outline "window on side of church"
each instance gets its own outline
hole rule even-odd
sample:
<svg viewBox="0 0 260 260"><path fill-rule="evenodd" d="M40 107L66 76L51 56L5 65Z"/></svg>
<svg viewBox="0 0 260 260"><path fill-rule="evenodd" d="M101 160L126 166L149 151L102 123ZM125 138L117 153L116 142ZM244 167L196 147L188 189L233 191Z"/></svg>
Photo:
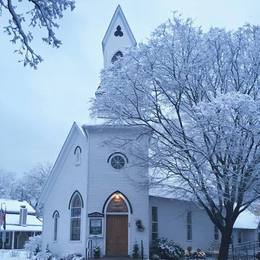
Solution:
<svg viewBox="0 0 260 260"><path fill-rule="evenodd" d="M260 245L260 224L259 222L258 229L258 237L259 247Z"/></svg>
<svg viewBox="0 0 260 260"><path fill-rule="evenodd" d="M122 153L120 152L116 152L112 154L108 157L107 162L110 163L112 167L116 170L120 170L126 167L128 162L128 158Z"/></svg>
<svg viewBox="0 0 260 260"><path fill-rule="evenodd" d="M58 221L59 215L57 211L54 215L54 241L57 241L57 237L58 227Z"/></svg>
<svg viewBox="0 0 260 260"><path fill-rule="evenodd" d="M242 243L243 237L242 232L240 229L238 232L238 243Z"/></svg>
<svg viewBox="0 0 260 260"><path fill-rule="evenodd" d="M75 166L79 166L81 163L81 148L78 146L77 146L74 151L75 161Z"/></svg>
<svg viewBox="0 0 260 260"><path fill-rule="evenodd" d="M158 208L156 207L152 207L152 239L153 241L158 239Z"/></svg>
<svg viewBox="0 0 260 260"><path fill-rule="evenodd" d="M81 211L82 205L81 200L78 194L77 194L73 197L71 205L71 211L70 230L70 240L75 241L76 241L80 240L81 226Z"/></svg>
<svg viewBox="0 0 260 260"><path fill-rule="evenodd" d="M214 240L218 241L219 239L219 230L217 226L215 224L214 227Z"/></svg>
<svg viewBox="0 0 260 260"><path fill-rule="evenodd" d="M187 214L187 240L190 241L192 240L192 211L188 211Z"/></svg>

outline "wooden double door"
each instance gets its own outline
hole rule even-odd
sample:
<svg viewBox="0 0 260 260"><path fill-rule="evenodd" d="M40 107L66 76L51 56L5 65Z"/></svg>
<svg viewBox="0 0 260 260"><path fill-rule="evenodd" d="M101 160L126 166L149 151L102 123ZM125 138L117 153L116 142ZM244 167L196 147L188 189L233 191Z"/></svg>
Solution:
<svg viewBox="0 0 260 260"><path fill-rule="evenodd" d="M127 256L128 254L128 215L107 215L106 218L106 255L109 256Z"/></svg>

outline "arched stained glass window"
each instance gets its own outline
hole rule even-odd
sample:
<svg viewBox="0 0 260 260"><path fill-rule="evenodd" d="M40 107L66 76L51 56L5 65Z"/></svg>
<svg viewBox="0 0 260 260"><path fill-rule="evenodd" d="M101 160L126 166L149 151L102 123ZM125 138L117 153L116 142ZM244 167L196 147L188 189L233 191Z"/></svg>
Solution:
<svg viewBox="0 0 260 260"><path fill-rule="evenodd" d="M71 240L75 241L80 240L81 222L81 210L83 206L83 203L80 194L77 192L76 191L73 195L73 196L71 199L70 209L71 213L70 228L70 240Z"/></svg>
<svg viewBox="0 0 260 260"><path fill-rule="evenodd" d="M119 212L123 212L127 213L128 212L128 208L124 200L120 195L116 194L116 196L115 194L109 203L107 207L107 211L108 213Z"/></svg>

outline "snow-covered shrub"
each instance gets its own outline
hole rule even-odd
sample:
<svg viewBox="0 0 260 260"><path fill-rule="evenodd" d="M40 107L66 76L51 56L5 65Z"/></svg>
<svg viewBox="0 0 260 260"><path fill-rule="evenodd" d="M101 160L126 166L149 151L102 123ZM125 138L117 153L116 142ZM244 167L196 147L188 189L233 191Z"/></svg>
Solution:
<svg viewBox="0 0 260 260"><path fill-rule="evenodd" d="M152 257L155 256L159 256L161 259L178 260L184 259L185 255L185 251L181 247L171 240L168 240L164 238L160 238L152 243L151 252Z"/></svg>
<svg viewBox="0 0 260 260"><path fill-rule="evenodd" d="M29 255L35 255L41 251L42 240L41 235L39 235L35 236L29 237L29 239L25 244L25 250L29 253L31 254Z"/></svg>
<svg viewBox="0 0 260 260"><path fill-rule="evenodd" d="M133 259L138 259L140 256L139 251L139 247L137 243L135 243L133 247L132 256Z"/></svg>
<svg viewBox="0 0 260 260"><path fill-rule="evenodd" d="M81 254L77 253L73 253L75 254L68 254L61 258L61 260L83 260L84 258Z"/></svg>
<svg viewBox="0 0 260 260"><path fill-rule="evenodd" d="M34 258L31 259L38 260L60 260L60 258L56 255L52 254L52 253L49 249L48 244L44 252L38 252Z"/></svg>
<svg viewBox="0 0 260 260"><path fill-rule="evenodd" d="M54 256L51 252L39 252L34 259L37 260L58 260L58 258Z"/></svg>
<svg viewBox="0 0 260 260"><path fill-rule="evenodd" d="M151 260L160 260L160 257L158 255L154 254L151 256Z"/></svg>
<svg viewBox="0 0 260 260"><path fill-rule="evenodd" d="M11 257L17 257L19 254L17 250L11 250L9 254Z"/></svg>
<svg viewBox="0 0 260 260"><path fill-rule="evenodd" d="M198 248L196 252L193 253L193 257L197 259L206 259L206 253L199 248Z"/></svg>

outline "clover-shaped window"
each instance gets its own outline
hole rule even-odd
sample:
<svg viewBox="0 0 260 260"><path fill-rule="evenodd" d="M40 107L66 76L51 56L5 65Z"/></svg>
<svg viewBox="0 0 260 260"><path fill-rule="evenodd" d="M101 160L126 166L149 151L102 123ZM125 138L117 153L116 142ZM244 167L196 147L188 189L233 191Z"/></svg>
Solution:
<svg viewBox="0 0 260 260"><path fill-rule="evenodd" d="M123 33L120 25L119 24L116 28L116 32L115 30L114 35L116 37L122 37L123 35Z"/></svg>

